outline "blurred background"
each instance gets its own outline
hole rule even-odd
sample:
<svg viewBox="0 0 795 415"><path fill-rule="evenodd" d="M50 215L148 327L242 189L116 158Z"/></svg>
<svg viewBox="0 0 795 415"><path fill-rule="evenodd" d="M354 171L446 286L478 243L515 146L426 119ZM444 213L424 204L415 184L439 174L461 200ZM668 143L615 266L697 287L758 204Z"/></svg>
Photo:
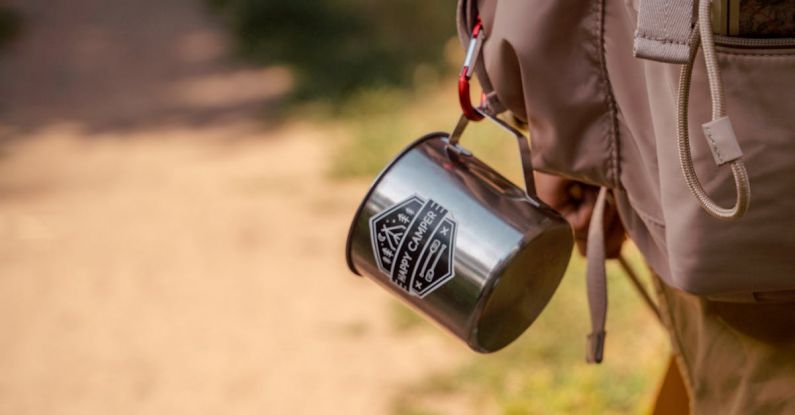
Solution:
<svg viewBox="0 0 795 415"><path fill-rule="evenodd" d="M493 355L477 355L397 302L377 286L348 272L343 253L348 224L372 177L400 148L425 132L450 129L458 115L454 76L464 55L454 30L455 1L295 0L146 0L109 2L97 0L13 0L0 3L0 414L373 414L378 415L648 413L670 353L663 332L617 267L610 265L610 308L606 360L600 367L584 364L585 333L589 332L583 261L576 255L560 289L538 321L516 343ZM466 146L514 180L521 173L512 140L486 124L471 127ZM644 269L636 251L630 245L624 249L639 269Z"/></svg>

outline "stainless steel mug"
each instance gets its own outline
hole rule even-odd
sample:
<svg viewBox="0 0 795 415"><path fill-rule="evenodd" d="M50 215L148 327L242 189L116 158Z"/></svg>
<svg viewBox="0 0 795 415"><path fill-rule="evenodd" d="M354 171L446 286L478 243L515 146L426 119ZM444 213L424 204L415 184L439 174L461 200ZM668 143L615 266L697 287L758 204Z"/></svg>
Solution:
<svg viewBox="0 0 795 415"><path fill-rule="evenodd" d="M452 134L434 133L420 138L401 152L378 176L356 212L349 232L346 250L348 266L355 274L367 276L437 322L478 352L493 352L511 343L534 321L553 295L567 267L573 246L573 232L565 219L535 196L529 145L525 136L499 119L484 112L486 116L512 132L518 140L527 190L520 189L459 145L458 140L468 121L463 116Z"/></svg>

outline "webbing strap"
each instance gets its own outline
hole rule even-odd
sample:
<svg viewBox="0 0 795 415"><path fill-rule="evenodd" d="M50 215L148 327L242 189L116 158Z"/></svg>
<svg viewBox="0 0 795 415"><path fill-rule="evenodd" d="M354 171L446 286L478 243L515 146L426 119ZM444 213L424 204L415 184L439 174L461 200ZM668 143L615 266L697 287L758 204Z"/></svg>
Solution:
<svg viewBox="0 0 795 415"><path fill-rule="evenodd" d="M638 15L638 26L635 33L634 46L634 53L636 57L670 63L683 64L687 62L691 46L690 42L694 21L694 0L640 0Z"/></svg>
<svg viewBox="0 0 795 415"><path fill-rule="evenodd" d="M602 187L599 192L589 226L587 242L587 288L592 330L587 339L586 362L591 363L600 363L603 357L604 343L606 334L605 327L608 302L607 294L605 233L604 226L604 214L608 188Z"/></svg>

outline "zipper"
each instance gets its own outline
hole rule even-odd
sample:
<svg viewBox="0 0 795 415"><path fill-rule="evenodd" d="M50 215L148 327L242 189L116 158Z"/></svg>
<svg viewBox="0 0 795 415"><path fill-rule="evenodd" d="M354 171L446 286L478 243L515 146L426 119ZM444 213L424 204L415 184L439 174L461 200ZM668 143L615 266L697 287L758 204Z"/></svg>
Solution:
<svg viewBox="0 0 795 415"><path fill-rule="evenodd" d="M795 48L795 37L783 38L751 38L728 36L714 35L715 45L739 48L756 48L767 49L790 48Z"/></svg>

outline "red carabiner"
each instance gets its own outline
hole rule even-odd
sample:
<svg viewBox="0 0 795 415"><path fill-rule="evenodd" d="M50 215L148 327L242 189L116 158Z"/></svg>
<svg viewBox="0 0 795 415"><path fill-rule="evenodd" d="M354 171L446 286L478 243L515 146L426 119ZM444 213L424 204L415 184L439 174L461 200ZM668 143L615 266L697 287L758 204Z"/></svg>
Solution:
<svg viewBox="0 0 795 415"><path fill-rule="evenodd" d="M460 73L458 81L458 86L459 100L464 116L471 121L479 121L484 117L476 110L472 104L470 96L470 81L473 71L473 67L478 54L482 45L483 36L482 29L482 23L479 16L473 29L465 60Z"/></svg>

